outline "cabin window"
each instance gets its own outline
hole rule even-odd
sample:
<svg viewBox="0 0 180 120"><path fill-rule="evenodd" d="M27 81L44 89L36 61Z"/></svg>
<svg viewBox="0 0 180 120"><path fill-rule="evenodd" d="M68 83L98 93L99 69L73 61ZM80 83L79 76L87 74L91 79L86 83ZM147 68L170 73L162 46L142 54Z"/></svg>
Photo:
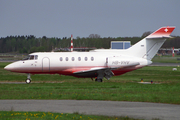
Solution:
<svg viewBox="0 0 180 120"><path fill-rule="evenodd" d="M85 61L89 60L87 59L89 58L85 57Z"/></svg>
<svg viewBox="0 0 180 120"><path fill-rule="evenodd" d="M94 61L94 57L91 57L91 61Z"/></svg>
<svg viewBox="0 0 180 120"><path fill-rule="evenodd" d="M60 57L60 61L63 61L63 59L64 58Z"/></svg>
<svg viewBox="0 0 180 120"><path fill-rule="evenodd" d="M78 61L81 61L81 57L78 57Z"/></svg>
<svg viewBox="0 0 180 120"><path fill-rule="evenodd" d="M66 57L65 60L68 61L68 57Z"/></svg>
<svg viewBox="0 0 180 120"><path fill-rule="evenodd" d="M76 58L72 57L72 61L76 60L74 59Z"/></svg>

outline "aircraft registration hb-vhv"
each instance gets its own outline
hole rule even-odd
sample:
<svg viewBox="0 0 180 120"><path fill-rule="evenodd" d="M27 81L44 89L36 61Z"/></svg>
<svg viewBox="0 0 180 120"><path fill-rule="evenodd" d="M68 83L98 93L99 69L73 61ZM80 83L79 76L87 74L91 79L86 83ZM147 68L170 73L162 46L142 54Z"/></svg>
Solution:
<svg viewBox="0 0 180 120"><path fill-rule="evenodd" d="M131 47L127 49L99 49L93 50L89 52L38 52L30 54L28 58L24 60L18 61L7 65L4 69L9 71L21 73L27 73L26 84L31 82L30 74L56 74L73 76L77 77L81 77L95 78L95 80L101 82L104 77L107 79L115 75L115 76L123 74L127 72L135 70L151 64L152 63L152 59L168 37L170 39L170 35L175 28L176 27L172 27L166 26L168 27L162 27L148 36L143 39Z"/></svg>

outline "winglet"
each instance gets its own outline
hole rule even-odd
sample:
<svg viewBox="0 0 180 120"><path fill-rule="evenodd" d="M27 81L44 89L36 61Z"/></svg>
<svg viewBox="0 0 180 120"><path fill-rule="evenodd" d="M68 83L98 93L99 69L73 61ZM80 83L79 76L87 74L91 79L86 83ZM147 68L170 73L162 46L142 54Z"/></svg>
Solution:
<svg viewBox="0 0 180 120"><path fill-rule="evenodd" d="M173 31L175 28L176 27L172 27L166 26L168 27L162 27L148 36L145 38L168 38L171 36L169 36Z"/></svg>

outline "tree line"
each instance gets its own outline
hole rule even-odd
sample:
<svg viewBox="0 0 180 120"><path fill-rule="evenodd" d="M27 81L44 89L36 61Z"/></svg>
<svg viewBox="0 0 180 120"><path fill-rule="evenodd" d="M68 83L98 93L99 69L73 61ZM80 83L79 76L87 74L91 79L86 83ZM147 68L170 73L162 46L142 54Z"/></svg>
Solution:
<svg viewBox="0 0 180 120"><path fill-rule="evenodd" d="M13 36L1 37L0 40L0 53L23 53L42 52L47 52L51 51L56 48L69 48L71 44L71 38L64 37L62 38L54 38L56 37L49 38L45 36L38 38L33 35L27 35L25 36ZM101 48L109 49L111 41L131 41L131 45L135 44L143 38L144 38L144 34L140 37L120 37L114 38L110 37L106 38L101 38L100 35L95 34L91 34L89 37L85 38L81 38L79 37L73 38L73 43L74 47L94 47L98 49ZM163 45L162 48L172 48L170 47L180 48L180 37L178 36L174 36L174 38L171 38L166 41Z"/></svg>

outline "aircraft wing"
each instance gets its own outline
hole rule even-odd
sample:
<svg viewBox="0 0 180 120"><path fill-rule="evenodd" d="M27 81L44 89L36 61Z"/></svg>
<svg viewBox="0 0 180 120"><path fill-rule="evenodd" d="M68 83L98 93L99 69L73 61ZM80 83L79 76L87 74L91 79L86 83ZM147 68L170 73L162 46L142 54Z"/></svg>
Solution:
<svg viewBox="0 0 180 120"><path fill-rule="evenodd" d="M110 67L97 67L91 68L87 70L86 68L86 70L82 70L74 72L72 73L76 76L85 77L89 76L87 77L93 77L91 78L96 77L103 77L101 78L106 77L104 78L108 79L113 76L114 76L114 72L113 74L112 70L116 70L128 67L132 67L141 64L138 62L136 63L124 66L119 67L121 66L109 68Z"/></svg>
<svg viewBox="0 0 180 120"><path fill-rule="evenodd" d="M87 77L87 76L91 77L95 77L98 76L99 72L99 71L103 71L107 69L106 67L94 67L87 70L86 68L86 70L82 70L74 72L73 73L74 75L82 77Z"/></svg>
<svg viewBox="0 0 180 120"><path fill-rule="evenodd" d="M105 67L96 67L92 68L88 70L83 70L75 72L74 73L74 74L79 73L89 72L94 71L106 69Z"/></svg>

